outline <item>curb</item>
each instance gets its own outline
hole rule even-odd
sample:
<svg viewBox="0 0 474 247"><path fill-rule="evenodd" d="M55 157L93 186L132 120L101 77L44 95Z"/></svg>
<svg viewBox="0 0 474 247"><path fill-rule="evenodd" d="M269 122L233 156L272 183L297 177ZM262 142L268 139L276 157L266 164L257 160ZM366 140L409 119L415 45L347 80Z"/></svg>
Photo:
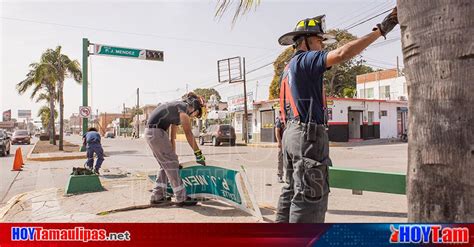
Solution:
<svg viewBox="0 0 474 247"><path fill-rule="evenodd" d="M57 161L68 160L83 159L87 158L86 154L84 153L85 154L75 155L65 156L47 157L31 157L27 158L27 160L32 161L43 161L41 162L48 161Z"/></svg>
<svg viewBox="0 0 474 247"><path fill-rule="evenodd" d="M29 192L25 192L25 193L18 194L11 198L6 204L6 205L1 208L0 209L0 222L4 222L4 216L8 213L11 208L21 201L21 198L27 194Z"/></svg>
<svg viewBox="0 0 474 247"><path fill-rule="evenodd" d="M26 160L30 160L29 159L32 154L32 153L34 150L39 141L39 140L35 142L35 143L26 156Z"/></svg>

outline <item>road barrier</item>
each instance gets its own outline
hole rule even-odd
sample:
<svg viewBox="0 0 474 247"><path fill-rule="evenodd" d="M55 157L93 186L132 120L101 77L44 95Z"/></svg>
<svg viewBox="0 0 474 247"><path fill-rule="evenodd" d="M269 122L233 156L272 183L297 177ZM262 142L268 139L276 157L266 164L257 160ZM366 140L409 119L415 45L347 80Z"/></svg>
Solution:
<svg viewBox="0 0 474 247"><path fill-rule="evenodd" d="M335 167L330 167L329 172L329 183L332 188L351 189L354 191L367 191L397 194L406 194L406 174L400 173L394 173L374 171L359 170Z"/></svg>

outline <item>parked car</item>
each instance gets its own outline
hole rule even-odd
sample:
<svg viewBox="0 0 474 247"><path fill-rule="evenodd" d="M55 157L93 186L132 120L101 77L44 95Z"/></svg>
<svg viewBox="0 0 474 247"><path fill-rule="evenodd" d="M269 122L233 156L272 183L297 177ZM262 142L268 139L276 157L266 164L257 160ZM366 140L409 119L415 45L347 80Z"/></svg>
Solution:
<svg viewBox="0 0 474 247"><path fill-rule="evenodd" d="M106 138L115 138L115 136L114 132L106 132L104 136Z"/></svg>
<svg viewBox="0 0 474 247"><path fill-rule="evenodd" d="M10 138L6 132L7 131L1 130L0 131L0 156L6 156L10 154L10 149L11 145L10 142Z"/></svg>
<svg viewBox="0 0 474 247"><path fill-rule="evenodd" d="M231 146L235 146L236 140L235 129L230 125L210 125L199 137L199 142L202 146L205 143L212 143L213 146L217 146L221 144L220 143L224 142L228 142Z"/></svg>
<svg viewBox="0 0 474 247"><path fill-rule="evenodd" d="M29 132L26 130L18 130L13 133L13 134L11 143L15 145L16 144L31 144L31 138Z"/></svg>

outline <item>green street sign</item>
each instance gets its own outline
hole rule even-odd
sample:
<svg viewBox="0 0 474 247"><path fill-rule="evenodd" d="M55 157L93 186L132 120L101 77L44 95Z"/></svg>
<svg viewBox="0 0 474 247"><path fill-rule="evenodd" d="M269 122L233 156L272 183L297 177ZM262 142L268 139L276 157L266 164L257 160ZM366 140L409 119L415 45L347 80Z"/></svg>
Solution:
<svg viewBox="0 0 474 247"><path fill-rule="evenodd" d="M99 44L94 44L94 55L112 56L141 59L144 60L163 61L164 56L163 51L150 50L144 49L128 48L111 46L107 45Z"/></svg>
<svg viewBox="0 0 474 247"><path fill-rule="evenodd" d="M191 161L185 163L181 163L182 169L178 170L186 190L186 194L192 198L211 198L221 200L254 216L261 220L263 219L256 199L244 169L236 170L210 165L203 166ZM173 193L172 187L168 184L167 192L171 194ZM156 175L149 175L149 179L154 182L156 179Z"/></svg>

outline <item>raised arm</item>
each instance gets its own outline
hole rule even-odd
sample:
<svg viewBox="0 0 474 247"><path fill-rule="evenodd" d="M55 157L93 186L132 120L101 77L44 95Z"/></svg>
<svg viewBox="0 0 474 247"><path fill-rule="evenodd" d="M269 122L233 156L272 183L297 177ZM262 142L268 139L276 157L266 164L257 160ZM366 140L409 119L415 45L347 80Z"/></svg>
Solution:
<svg viewBox="0 0 474 247"><path fill-rule="evenodd" d="M379 24L374 28L372 32L362 37L352 41L348 43L341 47L329 52L326 59L326 67L328 68L332 66L346 61L354 57L362 52L366 48L381 36L386 37L386 34L390 32L398 23L397 13L397 9L395 7L390 14Z"/></svg>

